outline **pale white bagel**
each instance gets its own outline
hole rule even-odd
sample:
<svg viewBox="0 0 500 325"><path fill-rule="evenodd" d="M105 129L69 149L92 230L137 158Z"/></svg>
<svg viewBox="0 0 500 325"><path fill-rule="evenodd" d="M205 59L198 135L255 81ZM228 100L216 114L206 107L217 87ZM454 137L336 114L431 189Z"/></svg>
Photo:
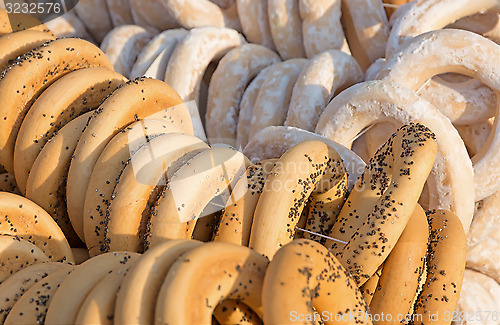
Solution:
<svg viewBox="0 0 500 325"><path fill-rule="evenodd" d="M190 29L198 27L210 26L219 27L224 27L241 30L241 26L235 4L226 9L222 9L216 4L208 0L191 0L187 1L183 0L160 0L156 2L163 4L169 15L177 20L177 23L185 28ZM142 2L142 0L135 0L138 2Z"/></svg>
<svg viewBox="0 0 500 325"><path fill-rule="evenodd" d="M378 58L384 57L385 50L390 29L384 9L380 0L342 0L342 5L343 19L346 36L351 51L353 55L358 61L361 67L365 69Z"/></svg>
<svg viewBox="0 0 500 325"><path fill-rule="evenodd" d="M258 97L259 92L262 86L267 79L273 68L273 66L269 66L261 71L252 81L248 86L245 91L241 100L240 105L240 110L238 119L237 132L237 141L236 143L237 147L245 147L249 140L250 125L254 107Z"/></svg>
<svg viewBox="0 0 500 325"><path fill-rule="evenodd" d="M249 42L260 44L269 48L275 50L275 47L271 32L268 14L267 0L237 0L237 8L243 32Z"/></svg>
<svg viewBox="0 0 500 325"><path fill-rule="evenodd" d="M467 238L467 248L466 263L467 267L474 269L487 275L494 278L500 284L500 253L498 249L500 245L500 238L498 233L500 221L500 192L498 192L478 203L474 218L472 222L470 231Z"/></svg>
<svg viewBox="0 0 500 325"><path fill-rule="evenodd" d="M169 29L155 36L141 51L132 67L130 75L131 79L143 76L157 58L161 55L166 58L166 62L168 65L168 61L177 44L188 32L184 29ZM166 68L166 64L160 78L155 78L162 80L164 79Z"/></svg>
<svg viewBox="0 0 500 325"><path fill-rule="evenodd" d="M416 91L430 78L438 74L451 72L463 74L476 78L496 91L500 91L500 65L496 64L500 53L500 46L493 42L481 36L471 32L461 30L445 29L424 34L414 38L410 44L388 60L386 64L378 74L378 78L393 82ZM486 146L474 157L474 182L476 190L476 202L500 190L500 169L493 168L493 161L500 161L500 128L496 128L495 133L490 137ZM418 75L414 71L419 71Z"/></svg>
<svg viewBox="0 0 500 325"><path fill-rule="evenodd" d="M209 64L212 60L221 58L225 54L231 49L245 43L243 36L236 31L228 28L210 27L203 27L193 29L179 42L174 51L168 65L165 77L165 82L175 89L185 102L195 100L198 104L200 86L203 75Z"/></svg>
<svg viewBox="0 0 500 325"><path fill-rule="evenodd" d="M303 40L302 31L302 23L299 10L299 0L268 0L268 12L271 32L277 49L283 60L286 60L294 58L301 58L306 56Z"/></svg>
<svg viewBox="0 0 500 325"><path fill-rule="evenodd" d="M299 0L299 10L302 21L302 33L305 51L308 58L312 58L316 55L328 50L335 49L341 49L346 41L344 35L340 19L342 14L341 9L341 0Z"/></svg>
<svg viewBox="0 0 500 325"><path fill-rule="evenodd" d="M285 123L286 126L292 126L304 129L308 131L313 131L321 114L335 93L363 80L363 73L357 61L351 56L339 50L330 50L317 55L308 62L302 70L294 86Z"/></svg>
<svg viewBox="0 0 500 325"><path fill-rule="evenodd" d="M253 110L250 126L249 139L250 139L261 130L269 126L279 126L285 123L294 86L302 70L307 63L307 59L292 59L276 64L273 68L270 74L264 83L261 88Z"/></svg>
<svg viewBox="0 0 500 325"><path fill-rule="evenodd" d="M67 37L74 37L83 38L90 41L95 42L82 21L78 16L71 12L67 12L67 13L52 20L46 22L45 24L50 30L56 36L60 38Z"/></svg>
<svg viewBox="0 0 500 325"><path fill-rule="evenodd" d="M106 35L113 27L109 14L107 9L106 2L102 0L79 0L78 4L74 8L76 13L85 25L92 35L95 40L99 43L101 43Z"/></svg>
<svg viewBox="0 0 500 325"><path fill-rule="evenodd" d="M405 9L401 11L400 16L395 22L390 34L387 44L386 57L390 57L397 51L415 37L424 33L434 30L438 30L459 19L474 14L491 10L500 11L500 1L496 0L478 0L474 1L464 0L421 0L419 1L414 1L405 6Z"/></svg>
<svg viewBox="0 0 500 325"><path fill-rule="evenodd" d="M261 70L280 61L279 56L274 52L263 46L254 44L244 44L228 52L221 60L211 79L209 89L207 105L206 122L206 131L209 139L213 142L222 142L235 145L240 104L243 93L250 82Z"/></svg>
<svg viewBox="0 0 500 325"><path fill-rule="evenodd" d="M132 25L122 25L112 30L104 39L101 45L101 49L104 51L111 62L115 70L126 77L130 76L132 67L140 52L145 45L155 36L156 32L140 26Z"/></svg>
<svg viewBox="0 0 500 325"><path fill-rule="evenodd" d="M152 27L156 28L160 30L165 30L179 27L179 24L175 18L164 6L160 1L154 0L156 1L148 0L150 1L138 0L128 0L131 10L132 17L135 24L145 27Z"/></svg>

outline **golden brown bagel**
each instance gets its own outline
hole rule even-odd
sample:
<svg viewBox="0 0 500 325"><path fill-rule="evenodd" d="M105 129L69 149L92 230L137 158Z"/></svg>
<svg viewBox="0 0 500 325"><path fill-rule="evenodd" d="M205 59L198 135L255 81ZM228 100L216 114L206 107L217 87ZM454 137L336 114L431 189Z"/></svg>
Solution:
<svg viewBox="0 0 500 325"><path fill-rule="evenodd" d="M328 249L314 241L297 239L278 250L270 264L265 276L262 295L264 310L264 323L269 324L311 324L313 320L318 320L314 315L316 310L326 324L372 324L369 318L367 307L354 280Z"/></svg>
<svg viewBox="0 0 500 325"><path fill-rule="evenodd" d="M416 322L419 324L451 324L451 318L446 319L445 315L451 315L457 306L464 276L466 248L466 237L459 218L449 211L431 211L428 216L428 220L430 228L430 237L426 261L427 267L427 279L416 301L414 314L421 315L421 321ZM430 317L430 315L437 315L437 318Z"/></svg>

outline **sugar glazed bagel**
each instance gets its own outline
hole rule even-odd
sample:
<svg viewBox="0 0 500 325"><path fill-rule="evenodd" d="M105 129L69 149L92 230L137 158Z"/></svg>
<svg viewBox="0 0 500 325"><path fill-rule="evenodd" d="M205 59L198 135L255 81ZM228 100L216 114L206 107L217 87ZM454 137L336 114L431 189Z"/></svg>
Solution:
<svg viewBox="0 0 500 325"><path fill-rule="evenodd" d="M430 78L438 74L451 72L464 74L476 78L497 92L500 90L500 68L494 63L500 52L500 46L493 42L479 35L466 31L461 30L445 29L424 34L417 37L406 47L388 61L378 74L377 78L398 83L416 91ZM500 161L500 129L496 128L489 138L487 143L474 159L474 182L476 190L475 200L478 201L494 193L500 189L500 171L491 167L491 161ZM412 72L418 68L421 73L416 75Z"/></svg>
<svg viewBox="0 0 500 325"><path fill-rule="evenodd" d="M449 120L433 106L409 89L402 87L397 84L380 81L373 81L358 84L346 90L333 99L320 118L315 132L340 143L348 145L350 141L366 127L375 123L382 121L390 122L396 126L409 123L420 123L429 127L436 136L438 144L438 154L428 182L430 192L429 201L431 209L437 208L448 209L457 214L461 220L465 230L469 228L473 216L474 202L474 189L469 184L473 184L473 176L472 165L465 147L458 133Z"/></svg>

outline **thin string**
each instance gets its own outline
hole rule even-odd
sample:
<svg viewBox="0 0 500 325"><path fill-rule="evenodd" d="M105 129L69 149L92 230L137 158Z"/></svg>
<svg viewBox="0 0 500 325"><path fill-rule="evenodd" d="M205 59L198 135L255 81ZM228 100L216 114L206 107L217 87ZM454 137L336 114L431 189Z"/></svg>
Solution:
<svg viewBox="0 0 500 325"><path fill-rule="evenodd" d="M332 240L338 242L342 243L343 244L347 244L347 242L342 241L322 234L313 232L308 230L297 227L295 228L298 230L300 230L307 233L321 237Z"/></svg>
<svg viewBox="0 0 500 325"><path fill-rule="evenodd" d="M353 142L363 135L364 134L369 130L375 126L377 124L373 124L363 130L351 140L347 143L349 144Z"/></svg>

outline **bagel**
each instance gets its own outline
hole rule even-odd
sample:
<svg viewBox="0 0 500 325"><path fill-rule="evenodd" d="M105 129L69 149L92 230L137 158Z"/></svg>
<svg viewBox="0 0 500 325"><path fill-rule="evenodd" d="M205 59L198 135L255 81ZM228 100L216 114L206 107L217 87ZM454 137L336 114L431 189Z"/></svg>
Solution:
<svg viewBox="0 0 500 325"><path fill-rule="evenodd" d="M271 72L274 66L269 66L265 68L253 79L245 90L240 103L240 109L237 124L237 130L236 147L245 147L249 140L249 133L251 120L253 113L254 106L258 97L259 92L263 84L266 80Z"/></svg>
<svg viewBox="0 0 500 325"><path fill-rule="evenodd" d="M68 176L66 193L67 197L68 213L74 229L80 238L84 238L83 225L83 211L85 195L93 168L101 152L112 137L129 124L137 120L146 118L156 113L164 115L171 120L172 124L179 126L183 124L191 125L191 120L188 112L184 105L175 107L183 102L172 88L159 80L140 78L129 82L116 90L101 104L89 121L76 147L71 163Z"/></svg>
<svg viewBox="0 0 500 325"><path fill-rule="evenodd" d="M15 178L14 176L7 173L2 173L4 174L0 174L0 192L7 192L19 195L22 195L16 183Z"/></svg>
<svg viewBox="0 0 500 325"><path fill-rule="evenodd" d="M225 243L216 243L212 242L191 250L185 253L173 263L160 289L156 303L155 324L210 324L213 311L220 302L226 299L235 299L247 305L258 315L262 317L262 285L268 262L266 258L246 247ZM196 293L185 292L187 288L192 288ZM205 272L210 269L210 273Z"/></svg>
<svg viewBox="0 0 500 325"><path fill-rule="evenodd" d="M95 41L86 28L83 22L77 15L72 12L68 12L63 15L56 17L46 23L47 28L49 28L52 33L59 38L70 37L83 38L95 44Z"/></svg>
<svg viewBox="0 0 500 325"><path fill-rule="evenodd" d="M114 314L114 321L120 324L150 324L154 323L155 304L161 285L171 266L180 255L202 245L201 242L189 240L172 240L164 243L147 251L141 258L128 272L117 295L117 299Z"/></svg>
<svg viewBox="0 0 500 325"><path fill-rule="evenodd" d="M500 46L482 36L466 31L461 30L445 29L424 34L414 38L410 44L395 56L388 60L386 64L378 74L378 78L398 83L405 87L415 90L419 89L429 78L440 73L453 72L467 75L476 78L497 92L500 91L500 70L494 63L500 52ZM476 192L475 199L478 201L500 190L500 172L491 167L492 162L500 160L500 128L496 128L494 134L489 138L487 143L474 159L474 181ZM418 68L421 73L417 75L413 73Z"/></svg>
<svg viewBox="0 0 500 325"><path fill-rule="evenodd" d="M9 62L26 53L36 48L49 41L55 40L55 37L51 33L29 30L28 30L7 34L0 37L0 47L2 50L0 54L0 70L5 70L9 66Z"/></svg>
<svg viewBox="0 0 500 325"><path fill-rule="evenodd" d="M462 221L465 231L468 231L473 216L474 202L474 189L469 185L473 183L472 166L465 147L457 132L449 120L430 104L410 90L394 83L379 81L371 81L358 84L351 87L335 97L325 110L320 119L316 128L316 132L341 144L348 144L358 133L366 127L377 122L388 121L397 126L410 123L420 123L429 127L436 136L439 152L428 182L430 195L430 209L446 208L457 214Z"/></svg>
<svg viewBox="0 0 500 325"><path fill-rule="evenodd" d="M135 24L145 27L153 27L161 31L180 27L179 23L176 19L168 10L161 1L149 1L145 2L141 0L128 0L130 5L131 11L132 16Z"/></svg>
<svg viewBox="0 0 500 325"><path fill-rule="evenodd" d="M434 163L437 151L437 145L434 134L427 128L420 124L410 124L402 127L379 149L367 166L364 173L349 196L337 219L329 236L335 238L335 242L327 239L326 246L332 248L340 262L345 266L359 285L365 283L376 271L385 260L398 240L415 208L425 183ZM348 243L340 246L340 241Z"/></svg>
<svg viewBox="0 0 500 325"><path fill-rule="evenodd" d="M249 133L249 139L252 139L255 134L266 127L271 126L279 126L285 123L293 89L302 70L307 63L306 59L292 59L274 65L273 69L261 88L253 110Z"/></svg>
<svg viewBox="0 0 500 325"><path fill-rule="evenodd" d="M107 96L119 86L125 83L126 79L117 73L101 67L82 69L69 73L53 83L50 87L39 96L28 111L19 130L14 149L14 170L17 182L22 192L26 191L26 185L32 166L43 147L54 134L58 130L74 118L98 107Z"/></svg>
<svg viewBox="0 0 500 325"><path fill-rule="evenodd" d="M93 169L86 192L83 215L83 226L85 241L91 255L98 254L104 243L108 213L107 215L109 205L113 199L113 193L122 175L124 169L129 162L133 147L144 141L142 137L138 138L134 132L143 127L147 133L148 138L156 137L162 134L180 132L184 131L188 132L191 131L171 126L169 120L158 120L148 121L147 126L144 128L144 121L139 121L122 130L110 140L100 155ZM127 218L133 219L132 215L126 214ZM126 191L130 191L134 187L129 187ZM124 250L122 249L116 249L113 251ZM126 251L133 251L129 249Z"/></svg>
<svg viewBox="0 0 500 325"><path fill-rule="evenodd" d="M275 51L275 47L271 32L268 14L268 6L266 0L237 0L237 10L243 32L247 40L251 43L256 43L264 46Z"/></svg>
<svg viewBox="0 0 500 325"><path fill-rule="evenodd" d="M429 240L428 251L426 259L427 267L427 278L422 290L418 296L414 309L415 315L421 315L422 319L429 319L428 324L442 324L445 315L451 315L456 309L460 295L464 273L466 254L466 237L459 218L449 211L432 211L428 217L430 235ZM430 319L429 315L438 315L438 319Z"/></svg>
<svg viewBox="0 0 500 325"><path fill-rule="evenodd" d="M221 218L214 235L213 241L218 241L231 243L248 246L253 219L256 206L263 189L265 181L273 169L276 162L275 158L270 160L264 161L248 167L246 173L236 184L233 190L233 195L236 199L234 203L226 207L223 212Z"/></svg>
<svg viewBox="0 0 500 325"><path fill-rule="evenodd" d="M60 227L70 244L74 246L78 246L82 244L74 230L67 213L66 196L66 179L72 155L79 139L92 113L87 112L67 124L56 133L47 143L40 152L32 167L27 181L26 190L26 197L47 211Z"/></svg>
<svg viewBox="0 0 500 325"><path fill-rule="evenodd" d="M276 251L282 246L294 239L297 224L310 195L314 193L320 195L331 186L330 182L335 181L343 169L339 163L340 158L333 148L320 141L307 141L296 145L287 151L278 161L266 181L255 210L250 236L249 246L259 253L271 259Z"/></svg>
<svg viewBox="0 0 500 325"><path fill-rule="evenodd" d="M17 272L21 269L35 264L47 262L49 260L42 250L33 244L17 237L2 234L0 237L0 258L1 262L0 279L0 283L4 282L7 279L13 274Z"/></svg>
<svg viewBox="0 0 500 325"><path fill-rule="evenodd" d="M101 48L106 54L113 65L114 69L121 74L127 77L131 77L131 69L138 56L144 47L157 33L156 31L147 29L143 27L134 25L122 25L112 30L102 41Z"/></svg>
<svg viewBox="0 0 500 325"><path fill-rule="evenodd" d="M8 34L25 30L30 30L46 32L50 32L48 28L39 20L31 15L24 13L9 13L8 15L6 9L0 9L0 35Z"/></svg>
<svg viewBox="0 0 500 325"><path fill-rule="evenodd" d="M157 2L161 4L166 8L170 16L175 17L178 24L187 29L191 29L199 27L209 26L218 27L225 27L237 30L241 30L241 26L235 4L226 9L222 9L217 5L208 0L193 0L188 2L181 0L161 0Z"/></svg>
<svg viewBox="0 0 500 325"><path fill-rule="evenodd" d="M231 197L231 190L237 181L244 173L249 163L244 155L232 148L224 146L220 146L209 149L205 149L190 159L171 176L166 187L156 203L150 220L149 231L147 235L147 247L153 247L168 239L184 238L189 239L193 232L197 219L208 213L206 209L209 203L216 197L222 197L225 202Z"/></svg>
<svg viewBox="0 0 500 325"><path fill-rule="evenodd" d="M240 102L244 91L252 79L254 79L261 70L280 61L279 56L275 53L267 48L256 44L244 44L228 52L220 61L210 81L207 105L206 122L206 131L209 139L213 142L226 142L234 146L236 138L236 131L238 120Z"/></svg>
<svg viewBox="0 0 500 325"><path fill-rule="evenodd" d="M390 34L387 44L386 53L386 57L390 57L409 43L413 42L413 38L430 31L436 31L461 18L478 13L489 11L500 11L500 3L495 0L483 0L471 2L466 0L447 0L443 1L439 0L423 0L410 3L401 15L395 22ZM447 54L442 54L444 58Z"/></svg>
<svg viewBox="0 0 500 325"><path fill-rule="evenodd" d="M249 143L245 148L243 152L252 162L257 162L266 159L279 158L289 149L302 142L309 141L321 141L332 147L342 158L348 174L348 189L351 190L359 177L363 172L365 164L356 154L342 145L317 134L296 128L292 127L268 127L258 133Z"/></svg>
<svg viewBox="0 0 500 325"><path fill-rule="evenodd" d="M268 12L270 27L273 39L278 52L284 61L295 58L302 58L306 56L303 40L302 29L302 24L299 9L299 1L295 0L268 0Z"/></svg>
<svg viewBox="0 0 500 325"><path fill-rule="evenodd" d="M131 78L135 78L143 76L160 55L165 56L165 69L159 72L157 79L163 80L165 76L165 73L168 61L177 44L188 32L184 29L174 29L165 31L155 36L141 51L132 67L130 75Z"/></svg>
<svg viewBox="0 0 500 325"><path fill-rule="evenodd" d="M498 227L500 216L500 193L498 192L493 195L478 203L475 215L467 239L467 248L466 263L467 267L483 273L493 278L500 283L500 274L499 251L497 250L500 240L498 233Z"/></svg>
<svg viewBox="0 0 500 325"><path fill-rule="evenodd" d="M264 324L287 324L298 321L304 324L313 323L319 319L326 323L339 324L372 324L368 312L366 304L363 300L362 295L354 281L349 274L328 249L321 245L309 240L299 239L291 242L277 251L266 272L262 292L262 297L264 309ZM319 313L320 318L316 317L315 312Z"/></svg>
<svg viewBox="0 0 500 325"><path fill-rule="evenodd" d="M178 44L173 52L168 64L165 76L165 82L178 92L181 98L187 102L193 100L199 104L199 91L203 75L209 64L213 60L221 57L231 49L240 45L246 43L243 37L237 31L226 28L208 27L193 28ZM208 39L212 40L208 43L205 41ZM189 72L185 69L189 66Z"/></svg>
<svg viewBox="0 0 500 325"><path fill-rule="evenodd" d="M15 141L24 116L36 98L55 81L74 70L100 66L105 68L112 69L111 64L102 51L92 44L84 40L67 38L55 40L45 44L38 48L19 57L11 63L7 69L3 71L0 81L0 86L3 96L0 97L0 162L9 172L13 173L13 157Z"/></svg>
<svg viewBox="0 0 500 325"><path fill-rule="evenodd" d="M146 225L150 216L151 210L162 188L174 172L200 151L209 148L204 142L192 136L177 134L165 134L150 140L147 146L143 146L132 155L131 163L127 164L119 178L118 183L113 192L110 203L107 209L104 233L105 241L100 249L105 251L109 247L112 251L122 249L133 251L144 251L144 238L146 231ZM152 161L151 151L155 154L156 160Z"/></svg>
<svg viewBox="0 0 500 325"><path fill-rule="evenodd" d="M112 271L119 268L123 271L135 262L141 256L137 253L115 252L101 255L93 258L78 266L70 275L65 278L52 298L51 303L46 315L45 324L71 324L75 323L78 311L88 295L96 285L101 280Z"/></svg>
<svg viewBox="0 0 500 325"><path fill-rule="evenodd" d="M485 121L468 125L456 126L456 128L463 140L466 146L469 153L470 157L474 157L483 147L487 142L493 128L494 119L490 119Z"/></svg>
<svg viewBox="0 0 500 325"><path fill-rule="evenodd" d="M100 43L102 42L108 32L113 29L113 27L110 16L109 17L108 9L106 5L106 1L98 0L79 0L78 5L74 8L76 13L82 20L89 31L97 42Z"/></svg>
<svg viewBox="0 0 500 325"><path fill-rule="evenodd" d="M342 17L345 30L345 34L350 50L364 71L375 61L379 58L383 58L390 32L389 24L381 0L342 0Z"/></svg>
<svg viewBox="0 0 500 325"><path fill-rule="evenodd" d="M341 49L346 42L341 22L341 0L299 0L299 10L302 23L302 34L306 56L311 58L323 52L334 49Z"/></svg>
<svg viewBox="0 0 500 325"><path fill-rule="evenodd" d="M11 276L0 284L0 322L4 323L13 306L33 285L40 282L49 275L60 269L67 268L66 264L54 262L45 262L47 263L35 264L22 269Z"/></svg>
<svg viewBox="0 0 500 325"><path fill-rule="evenodd" d="M393 320L397 319L398 315L407 315L414 301L416 291L418 291L419 283L423 275L429 237L429 227L425 211L418 205L417 205L399 239L384 263L384 267L378 282L378 286L373 295L370 305L370 312L374 315L381 315L382 312L387 315L391 315L390 319ZM381 321L380 324L391 324L390 321Z"/></svg>
<svg viewBox="0 0 500 325"><path fill-rule="evenodd" d="M317 55L310 60L302 70L293 89L285 125L301 128L311 132L313 131L322 112L334 95L338 92L354 84L362 81L364 76L362 70L357 62L353 57L338 50L331 50Z"/></svg>
<svg viewBox="0 0 500 325"><path fill-rule="evenodd" d="M34 285L18 299L5 320L5 325L20 324L33 324L44 323L46 314L52 299L59 286L76 267L67 265L49 275L39 282Z"/></svg>
<svg viewBox="0 0 500 325"><path fill-rule="evenodd" d="M66 239L63 233L55 221L51 218L49 214L30 200L14 194L4 192L0 192L0 211L1 215L0 230L0 234L15 236L28 241L41 249L46 254L50 261L56 261L70 263L74 263L72 252Z"/></svg>
<svg viewBox="0 0 500 325"><path fill-rule="evenodd" d="M122 25L133 24L134 22L132 15L130 0L105 0L109 15L111 20L114 27L117 27Z"/></svg>

